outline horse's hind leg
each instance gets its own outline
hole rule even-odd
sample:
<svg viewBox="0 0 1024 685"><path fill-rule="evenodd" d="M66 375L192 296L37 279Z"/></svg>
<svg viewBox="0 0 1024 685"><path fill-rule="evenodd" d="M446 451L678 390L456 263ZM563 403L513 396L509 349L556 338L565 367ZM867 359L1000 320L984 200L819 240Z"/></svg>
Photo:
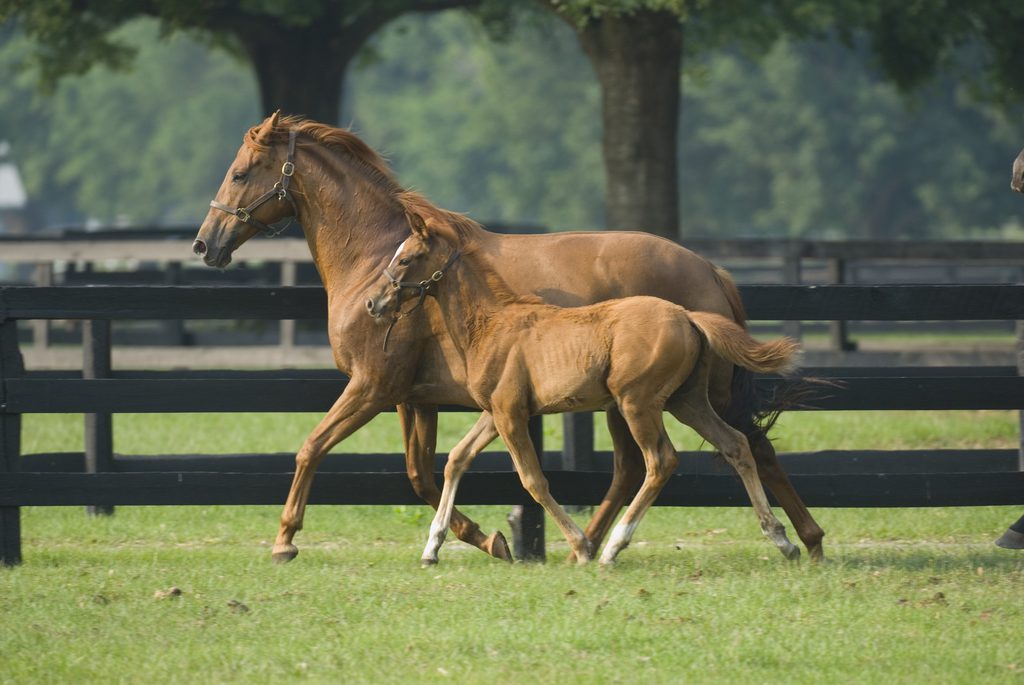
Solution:
<svg viewBox="0 0 1024 685"><path fill-rule="evenodd" d="M825 534L812 515L793 486L788 476L779 463L772 443L761 431L733 425L746 435L757 467L758 475L763 484L776 498L791 522L797 534L806 547L812 560L824 559L822 542ZM741 391L733 387L734 366L716 359L712 366L709 393L712 406L718 409L727 407L734 392Z"/></svg>
<svg viewBox="0 0 1024 685"><path fill-rule="evenodd" d="M440 504L441 492L435 483L434 472L437 422L438 416L436 407L419 405L404 404L397 407L404 438L407 474L415 493L436 510ZM495 557L507 561L512 561L512 555L505 538L499 530L488 536L484 535L477 524L456 509L451 514L451 529L459 539L478 548Z"/></svg>
<svg viewBox="0 0 1024 685"><path fill-rule="evenodd" d="M613 563L618 553L628 545L639 522L656 499L678 464L678 458L665 431L660 409L643 411L633 403L624 403L623 415L643 452L646 468L646 477L638 492L613 530L600 558L600 564L605 565Z"/></svg>
<svg viewBox="0 0 1024 685"><path fill-rule="evenodd" d="M497 432L494 427L490 414L485 412L467 434L449 454L444 474L444 484L438 508L430 528L430 532L421 560L424 565L436 564L438 560L438 551L443 543L451 521L455 496L462 476L468 468L475 456L497 437Z"/></svg>
<svg viewBox="0 0 1024 685"><path fill-rule="evenodd" d="M774 516L761 483L746 437L723 421L711 408L706 395L697 396L697 392L689 394L671 406L670 411L681 422L690 426L719 450L740 476L764 534L780 551L788 559L797 559L800 554L799 549L788 540L783 524Z"/></svg>
<svg viewBox="0 0 1024 685"><path fill-rule="evenodd" d="M644 457L639 447L631 434L626 422L617 408L611 407L606 412L609 431L613 442L613 474L611 484L601 503L591 518L585 530L586 535L596 549L607 534L620 510L637 491L644 477ZM569 560L575 557L572 553Z"/></svg>
<svg viewBox="0 0 1024 685"><path fill-rule="evenodd" d="M824 532L805 505L778 461L774 447L766 436L760 435L752 440L750 446L756 464L758 476L764 484L774 495L792 523L799 537L806 547L812 560L819 561L824 559L823 544Z"/></svg>

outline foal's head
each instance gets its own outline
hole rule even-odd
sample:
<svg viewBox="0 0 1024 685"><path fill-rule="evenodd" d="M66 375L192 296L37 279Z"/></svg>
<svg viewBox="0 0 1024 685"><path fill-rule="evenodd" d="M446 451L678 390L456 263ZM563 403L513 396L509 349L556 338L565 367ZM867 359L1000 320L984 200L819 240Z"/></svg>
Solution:
<svg viewBox="0 0 1024 685"><path fill-rule="evenodd" d="M376 320L388 315L397 316L405 299L416 298L418 307L428 294L432 294L460 253L453 243L427 228L419 216L409 216L412 235L399 245L393 257L371 290L370 298L366 303L367 310Z"/></svg>
<svg viewBox="0 0 1024 685"><path fill-rule="evenodd" d="M208 266L224 267L230 262L232 251L259 232L274 233L271 224L295 215L295 206L289 195L291 177L295 167L289 163L289 140L287 132L277 128L280 116L276 113L250 130L231 164L193 244L194 252L203 258Z"/></svg>

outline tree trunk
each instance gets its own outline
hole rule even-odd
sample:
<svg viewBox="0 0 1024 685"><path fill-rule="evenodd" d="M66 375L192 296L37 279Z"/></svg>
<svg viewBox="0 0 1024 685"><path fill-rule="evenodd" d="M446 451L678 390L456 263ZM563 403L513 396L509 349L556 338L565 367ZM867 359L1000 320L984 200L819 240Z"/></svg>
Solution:
<svg viewBox="0 0 1024 685"><path fill-rule="evenodd" d="M681 89L680 82L682 28L677 17L669 12L639 11L629 16L607 16L590 22L578 32L581 43L595 70L602 88L603 152L606 175L607 227L611 229L644 230L673 239L678 239L679 227L677 151L677 132Z"/></svg>
<svg viewBox="0 0 1024 685"><path fill-rule="evenodd" d="M272 31L251 33L243 40L256 74L264 116L279 109L285 114L296 114L331 125L339 124L341 95L347 66L352 57L369 36L363 36L354 43L344 38L353 38L335 29L333 36L313 26L283 30L277 27Z"/></svg>

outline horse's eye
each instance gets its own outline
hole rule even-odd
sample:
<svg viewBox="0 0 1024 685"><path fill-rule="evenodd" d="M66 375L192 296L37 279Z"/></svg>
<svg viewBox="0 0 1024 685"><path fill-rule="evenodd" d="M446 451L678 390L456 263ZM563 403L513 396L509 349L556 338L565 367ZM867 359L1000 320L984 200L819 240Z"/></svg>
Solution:
<svg viewBox="0 0 1024 685"><path fill-rule="evenodd" d="M232 177L232 181L236 183L240 183L246 180L248 174L245 172L235 172Z"/></svg>
<svg viewBox="0 0 1024 685"><path fill-rule="evenodd" d="M411 260L408 258L404 258L399 260L399 265L406 266L410 264Z"/></svg>

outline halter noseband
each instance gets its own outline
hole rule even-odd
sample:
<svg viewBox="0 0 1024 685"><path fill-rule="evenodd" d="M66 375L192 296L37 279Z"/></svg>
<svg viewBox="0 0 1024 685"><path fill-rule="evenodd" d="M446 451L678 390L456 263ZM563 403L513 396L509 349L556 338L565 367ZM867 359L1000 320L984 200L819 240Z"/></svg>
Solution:
<svg viewBox="0 0 1024 685"><path fill-rule="evenodd" d="M281 179L268 191L259 197L246 207L233 208L216 200L210 201L210 206L232 215L243 223L253 226L271 238L277 235L287 228L290 223L278 228L274 228L253 217L252 213L261 206L273 198L279 200L288 200L293 210L293 216L297 216L298 212L297 207L288 189L295 170L294 160L297 134L296 129L290 129L289 136L287 158L281 169Z"/></svg>
<svg viewBox="0 0 1024 685"><path fill-rule="evenodd" d="M434 272L429 278L421 281L400 281L393 276L386 266L382 272L388 279L393 289L397 290L406 289L414 289L419 291L417 303L410 309L405 312L398 313L392 320L386 332L383 345L385 351L391 332L398 320L406 317L421 306L432 286L443 278L448 270L461 255L461 250L456 248L442 267Z"/></svg>

